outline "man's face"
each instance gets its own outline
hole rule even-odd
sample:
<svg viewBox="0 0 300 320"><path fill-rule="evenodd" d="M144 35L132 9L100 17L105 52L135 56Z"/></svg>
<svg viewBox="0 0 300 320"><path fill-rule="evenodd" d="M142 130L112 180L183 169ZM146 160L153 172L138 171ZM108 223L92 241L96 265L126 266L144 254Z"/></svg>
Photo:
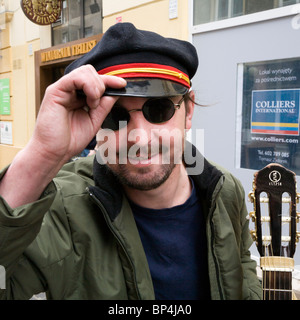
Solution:
<svg viewBox="0 0 300 320"><path fill-rule="evenodd" d="M179 170L173 170L182 164L182 154L184 150L185 129L190 129L193 110L193 102L184 100L181 104L180 108L176 110L172 118L168 121L158 124L154 124L147 121L141 111L134 111L130 113L130 119L127 126L117 131L107 133L108 139L115 139L115 141L111 146L114 150L116 160L106 164L123 185L134 189L143 190L151 190L156 188L163 184L170 176L173 173ZM117 103L128 111L135 110L141 110L143 105L147 100L146 98L128 97L119 97ZM176 104L181 100L182 96L169 98ZM99 148L104 145L104 141L98 142Z"/></svg>

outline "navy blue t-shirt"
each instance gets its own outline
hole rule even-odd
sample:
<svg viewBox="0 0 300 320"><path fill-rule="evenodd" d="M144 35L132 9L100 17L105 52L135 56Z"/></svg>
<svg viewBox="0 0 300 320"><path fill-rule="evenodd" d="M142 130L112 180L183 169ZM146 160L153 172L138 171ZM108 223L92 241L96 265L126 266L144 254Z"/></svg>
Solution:
<svg viewBox="0 0 300 320"><path fill-rule="evenodd" d="M139 232L147 258L153 282L155 293L156 300L205 300L210 299L210 295L207 262L207 253L205 229L205 225L200 203L193 185L193 190L191 196L184 204L170 208L160 210L145 208L130 202Z"/></svg>

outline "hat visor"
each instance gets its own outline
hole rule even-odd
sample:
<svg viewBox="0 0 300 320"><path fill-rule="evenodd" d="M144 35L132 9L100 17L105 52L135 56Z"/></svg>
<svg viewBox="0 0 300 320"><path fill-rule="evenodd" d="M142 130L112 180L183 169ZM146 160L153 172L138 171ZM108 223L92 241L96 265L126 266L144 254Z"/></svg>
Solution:
<svg viewBox="0 0 300 320"><path fill-rule="evenodd" d="M121 96L140 97L144 97L148 98L152 97L177 96L186 94L188 91L190 89L182 85L173 81L161 79L145 78L125 78L127 84L125 88L119 89L107 88L104 95L113 96Z"/></svg>

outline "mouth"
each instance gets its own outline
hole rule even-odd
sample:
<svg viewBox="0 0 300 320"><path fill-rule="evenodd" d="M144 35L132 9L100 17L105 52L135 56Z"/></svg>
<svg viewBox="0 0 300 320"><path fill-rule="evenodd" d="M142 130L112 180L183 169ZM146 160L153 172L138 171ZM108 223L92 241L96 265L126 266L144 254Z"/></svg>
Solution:
<svg viewBox="0 0 300 320"><path fill-rule="evenodd" d="M142 166L154 164L158 164L160 155L161 154L157 153L155 154L151 154L147 156L143 155L145 156L140 155L138 156L128 156L127 158L129 163L133 165L138 165Z"/></svg>
<svg viewBox="0 0 300 320"><path fill-rule="evenodd" d="M167 146L161 144L157 145L137 148L132 147L128 149L122 148L117 153L118 164L132 165L135 167L155 165L164 164L169 164L171 160L170 152L170 148Z"/></svg>

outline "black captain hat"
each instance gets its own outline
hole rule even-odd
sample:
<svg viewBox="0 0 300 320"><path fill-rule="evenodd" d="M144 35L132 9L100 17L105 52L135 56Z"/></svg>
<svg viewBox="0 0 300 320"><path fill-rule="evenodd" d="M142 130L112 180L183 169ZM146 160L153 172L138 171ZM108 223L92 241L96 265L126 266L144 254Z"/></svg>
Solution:
<svg viewBox="0 0 300 320"><path fill-rule="evenodd" d="M158 34L153 32L136 29L134 25L130 23L118 23L109 28L95 47L85 55L71 63L65 70L66 74L79 67L90 63L100 75L112 75L121 77L127 80L127 86L123 89L113 89L107 88L105 94L110 95L116 95L142 97L155 97L185 95L191 87L191 80L196 72L198 65L198 57L195 47L189 42L171 38L165 38Z"/></svg>

